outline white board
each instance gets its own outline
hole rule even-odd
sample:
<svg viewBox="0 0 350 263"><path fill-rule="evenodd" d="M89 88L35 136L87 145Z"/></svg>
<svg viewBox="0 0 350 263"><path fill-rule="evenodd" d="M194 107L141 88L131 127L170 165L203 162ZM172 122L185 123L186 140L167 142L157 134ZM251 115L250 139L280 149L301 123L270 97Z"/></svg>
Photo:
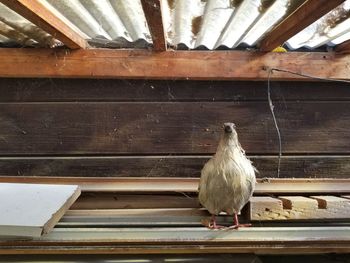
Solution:
<svg viewBox="0 0 350 263"><path fill-rule="evenodd" d="M39 237L44 234L49 232L74 202L80 194L79 186L75 185L58 185L36 184L0 183L0 237L8 236L31 237Z"/></svg>

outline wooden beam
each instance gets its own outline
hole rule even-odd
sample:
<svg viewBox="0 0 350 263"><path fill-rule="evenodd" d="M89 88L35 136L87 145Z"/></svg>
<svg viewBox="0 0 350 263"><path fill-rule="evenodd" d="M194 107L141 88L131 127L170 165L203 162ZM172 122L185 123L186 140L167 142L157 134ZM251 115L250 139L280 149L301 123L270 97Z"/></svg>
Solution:
<svg viewBox="0 0 350 263"><path fill-rule="evenodd" d="M14 176L0 176L0 182L11 183L31 183L54 184L76 184L80 186L83 192L113 192L126 193L130 192L137 193L185 193L197 193L199 178L154 178L139 177L133 178L117 177L113 178L89 177L36 177ZM350 179L272 179L264 180L260 179L255 190L255 194L261 194L272 193L276 194L297 193L321 193L326 194L337 193L350 194Z"/></svg>
<svg viewBox="0 0 350 263"><path fill-rule="evenodd" d="M218 52L208 51L195 51L153 52L145 50L117 50L99 49L77 50L71 51L63 49L58 50L50 49L17 49L0 49L0 77L13 77L18 78L22 77L77 78L125 78L158 79L190 79L213 80L266 80L268 76L268 68L278 68L325 78L350 79L350 69L347 65L349 60L348 56L325 52L318 52L308 53L302 52L274 53L238 51L222 51ZM311 80L288 73L274 71L271 77L272 80Z"/></svg>
<svg viewBox="0 0 350 263"><path fill-rule="evenodd" d="M295 35L320 18L345 1L346 0L335 0L331 1L327 0L308 0L299 7L290 15L279 24L270 32L267 34L260 44L260 50L265 51L270 51L279 46Z"/></svg>
<svg viewBox="0 0 350 263"><path fill-rule="evenodd" d="M237 231L214 231L203 227L199 228L188 227L178 228L171 228L167 227L157 228L58 228L40 239L26 240L0 240L0 254L71 254L75 253L84 254L142 254L189 253L237 253L280 254L335 253L350 253L350 227L338 227L260 227L242 228Z"/></svg>
<svg viewBox="0 0 350 263"><path fill-rule="evenodd" d="M335 47L335 51L338 53L344 54L346 53L350 53L350 40L348 40L340 44Z"/></svg>
<svg viewBox="0 0 350 263"><path fill-rule="evenodd" d="M87 43L85 39L77 33L58 17L44 6L41 2L37 1L29 0L0 0L0 2L16 12L31 22L50 34L55 38L61 41L68 47L72 49L85 48L87 47Z"/></svg>
<svg viewBox="0 0 350 263"><path fill-rule="evenodd" d="M142 5L145 15L150 32L152 37L153 43L153 49L156 51L165 51L166 49L166 43L163 23L162 16L161 5L160 0L141 0Z"/></svg>

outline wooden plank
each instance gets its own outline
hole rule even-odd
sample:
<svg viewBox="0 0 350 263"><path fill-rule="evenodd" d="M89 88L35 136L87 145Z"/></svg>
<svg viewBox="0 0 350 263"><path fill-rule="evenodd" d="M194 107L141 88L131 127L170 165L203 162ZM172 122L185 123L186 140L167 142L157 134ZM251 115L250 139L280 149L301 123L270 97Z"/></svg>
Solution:
<svg viewBox="0 0 350 263"><path fill-rule="evenodd" d="M84 192L100 192L139 193L176 193L181 195L181 193L197 193L199 178L149 178L145 177L131 178L107 178L95 177L91 178L81 177L36 177L0 176L0 182L11 183L31 183L54 184L78 184ZM349 179L263 179L258 181L254 194L259 195L268 193L275 194L294 194L299 193L308 194L312 193L333 194L345 194L350 193L350 183Z"/></svg>
<svg viewBox="0 0 350 263"><path fill-rule="evenodd" d="M257 197L255 196L250 199L249 212L249 216L251 220L267 220L272 219L270 220L286 219L282 216L283 208L282 201L276 198L270 197Z"/></svg>
<svg viewBox="0 0 350 263"><path fill-rule="evenodd" d="M152 38L153 46L153 50L156 51L166 51L167 45L166 43L164 29L162 17L162 12L161 10L162 8L160 0L141 0L142 7L146 18L147 22Z"/></svg>
<svg viewBox="0 0 350 263"><path fill-rule="evenodd" d="M80 194L80 190L78 186L74 185L67 185L19 184L0 183L0 210L1 214L0 221L0 236L40 237L40 236L49 232L74 202Z"/></svg>
<svg viewBox="0 0 350 263"><path fill-rule="evenodd" d="M349 79L350 70L347 66L348 60L347 55L339 55L328 52L298 52L276 53L237 51L222 51L218 52L206 51L153 52L144 50L120 50L94 49L70 51L64 50L30 49L0 49L0 58L2 62L0 66L0 77L11 77L70 78L130 78L153 79L191 79L214 80L266 80L268 76L267 68L278 68L326 78ZM272 80L307 80L302 77L280 72L274 72L271 77Z"/></svg>
<svg viewBox="0 0 350 263"><path fill-rule="evenodd" d="M266 101L266 82L256 81L227 81L155 80L142 80L88 79L46 79L0 78L0 102L78 102L91 101L138 102L152 102L208 101L213 102L228 101L232 102L249 101ZM272 94L271 95L274 103L297 100L300 101L350 101L349 84L345 83L323 82L298 82L294 81L282 82L275 81L271 83Z"/></svg>
<svg viewBox="0 0 350 263"><path fill-rule="evenodd" d="M54 176L63 177L67 176L74 177L199 177L201 169L210 156L78 156L74 157L70 156L52 157L49 156L45 157L0 157L0 176ZM348 178L350 167L350 156L312 156L283 156L281 160L281 165L280 178ZM254 156L248 155L259 172L255 175L259 178L276 176L278 156Z"/></svg>
<svg viewBox="0 0 350 263"><path fill-rule="evenodd" d="M95 193L97 194L85 193L72 205L72 209L131 209L154 208L199 208L200 206L196 196L192 196L179 194L175 195L152 195L134 194L130 193L126 194L111 194Z"/></svg>
<svg viewBox="0 0 350 263"><path fill-rule="evenodd" d="M314 219L350 219L350 200L333 196L311 196L310 198L302 196L279 196L280 200L268 197L253 197L250 206L250 210L251 220L284 220L307 219L307 220ZM282 208L281 200L284 203Z"/></svg>
<svg viewBox="0 0 350 263"><path fill-rule="evenodd" d="M224 254L220 255L214 254L170 255L125 255L84 255L83 253L79 253L79 255L27 255L29 254L21 255L2 255L0 261L1 262L23 263L26 262L39 262L45 260L48 262L73 263L84 262L88 263L115 262L157 262L161 262L166 260L170 262L197 262L208 263L215 262L219 258L221 262L228 262L232 261L233 256L229 254ZM258 256L253 254L238 254L234 256L235 260L241 263L262 263ZM337 255L337 259L342 257L341 255ZM322 263L333 263L328 261ZM318 258L323 256L317 256Z"/></svg>
<svg viewBox="0 0 350 263"><path fill-rule="evenodd" d="M336 46L335 49L336 52L339 53L343 54L348 53L350 52L350 40L348 40Z"/></svg>
<svg viewBox="0 0 350 263"><path fill-rule="evenodd" d="M72 228L58 228L48 235L40 239L20 241L8 240L0 241L0 253L5 254L21 251L25 253L33 252L37 254L62 253L64 247L65 254L82 252L81 247L84 247L84 253L125 253L130 254L135 253L139 254L148 253L246 253L282 254L321 252L350 252L350 227L275 227L243 228L236 231L214 231L204 228Z"/></svg>
<svg viewBox="0 0 350 263"><path fill-rule="evenodd" d="M323 0L307 0L290 15L279 24L271 31L264 37L260 44L260 50L265 51L271 51L275 48L283 44L289 39L304 29L335 8L339 5L345 1L343 0L337 0L333 1Z"/></svg>
<svg viewBox="0 0 350 263"><path fill-rule="evenodd" d="M68 47L72 49L85 48L88 46L86 40L72 29L63 21L53 13L44 6L40 1L24 0L0 0L0 2L16 12L31 22L47 32L57 39L64 43Z"/></svg>
<svg viewBox="0 0 350 263"><path fill-rule="evenodd" d="M220 127L226 120L233 120L236 124L241 144L248 154L278 154L278 143L275 128L267 102L245 102L239 103L221 102L217 103L203 102L194 103L188 102L181 103L42 103L8 104L0 104L0 128L1 132L0 147L0 155L6 156L17 155L39 155L50 154L59 155L106 154L110 155L117 154L157 154L161 155L174 154L211 154L215 152L219 138L222 132ZM274 106L282 136L282 149L284 154L306 154L314 153L331 154L335 152L345 154L350 152L348 145L350 138L348 130L350 123L350 104L346 102L288 102Z"/></svg>

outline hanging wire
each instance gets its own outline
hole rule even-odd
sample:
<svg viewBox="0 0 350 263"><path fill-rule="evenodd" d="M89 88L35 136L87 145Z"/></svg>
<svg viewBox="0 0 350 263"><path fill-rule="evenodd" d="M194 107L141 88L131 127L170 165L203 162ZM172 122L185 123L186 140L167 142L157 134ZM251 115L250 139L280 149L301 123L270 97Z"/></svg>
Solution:
<svg viewBox="0 0 350 263"><path fill-rule="evenodd" d="M264 67L264 69L268 71L267 92L269 106L273 119L277 133L279 142L279 154L277 172L277 177L278 179L280 175L280 171L282 152L282 140L280 130L278 126L278 123L275 115L273 102L271 98L271 91L270 82L273 71L286 73L303 77L318 80L330 82L349 83L350 83L350 81L349 80L345 80L326 78L319 77L301 73L295 72L288 70L283 69L275 68Z"/></svg>
<svg viewBox="0 0 350 263"><path fill-rule="evenodd" d="M277 178L279 178L280 174L280 168L282 152L282 143L281 134L278 125L276 117L274 111L274 106L271 97L271 92L270 81L273 69L269 69L268 74L267 92L268 98L269 106L273 119L275 127L277 132L279 143L279 150L278 165L277 174Z"/></svg>

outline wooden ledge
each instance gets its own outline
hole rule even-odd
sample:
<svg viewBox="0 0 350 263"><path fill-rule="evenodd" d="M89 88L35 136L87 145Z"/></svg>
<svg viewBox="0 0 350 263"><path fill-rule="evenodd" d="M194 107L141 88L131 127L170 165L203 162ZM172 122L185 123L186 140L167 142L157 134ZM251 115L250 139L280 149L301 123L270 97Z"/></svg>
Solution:
<svg viewBox="0 0 350 263"><path fill-rule="evenodd" d="M56 49L29 49L1 48L0 53L0 77L13 77L17 78L24 77L57 78L129 78L152 79L185 79L214 80L266 80L268 76L267 68L277 68L311 75L324 78L349 79L350 71L348 64L348 56L329 52L289 52L285 53L236 51L178 51L156 52L144 50L123 50L101 49L76 50ZM272 80L311 80L302 77L280 72L274 72L270 75Z"/></svg>

